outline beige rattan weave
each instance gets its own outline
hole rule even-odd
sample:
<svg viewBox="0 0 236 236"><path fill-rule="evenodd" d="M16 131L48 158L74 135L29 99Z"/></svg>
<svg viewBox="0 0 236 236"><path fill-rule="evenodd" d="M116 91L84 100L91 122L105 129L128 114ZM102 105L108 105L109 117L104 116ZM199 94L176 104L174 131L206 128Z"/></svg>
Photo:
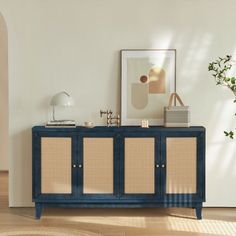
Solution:
<svg viewBox="0 0 236 236"><path fill-rule="evenodd" d="M71 160L72 156L71 149L71 138L66 138L43 137L41 140L41 193L56 193L71 194L72 192L71 185L72 187L71 178Z"/></svg>
<svg viewBox="0 0 236 236"><path fill-rule="evenodd" d="M170 194L175 193L181 194L182 193L196 193L196 162L197 152L196 148L197 146L197 142L196 138L183 138L177 137L179 138L167 138L166 167L167 167L166 174L167 181L166 184L166 192Z"/></svg>
<svg viewBox="0 0 236 236"><path fill-rule="evenodd" d="M114 192L113 189L113 138L102 138L84 138L83 150L84 154L83 155L84 161L83 184L83 193L88 194L111 194Z"/></svg>
<svg viewBox="0 0 236 236"><path fill-rule="evenodd" d="M130 194L151 194L155 192L154 170L155 158L155 142L154 138L125 138L125 193Z"/></svg>

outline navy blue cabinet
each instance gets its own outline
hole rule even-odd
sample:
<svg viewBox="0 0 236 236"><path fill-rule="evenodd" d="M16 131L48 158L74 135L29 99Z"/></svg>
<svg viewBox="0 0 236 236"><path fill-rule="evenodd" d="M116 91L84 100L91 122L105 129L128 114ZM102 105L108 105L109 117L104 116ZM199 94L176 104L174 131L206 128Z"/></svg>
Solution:
<svg viewBox="0 0 236 236"><path fill-rule="evenodd" d="M44 207L98 207L103 208L126 207L191 207L196 209L197 218L201 219L202 204L205 200L205 129L201 127L177 128L151 127L147 129L138 127L96 127L91 129L82 127L70 128L47 128L37 125L33 130L33 199L36 209L36 218L40 218Z"/></svg>

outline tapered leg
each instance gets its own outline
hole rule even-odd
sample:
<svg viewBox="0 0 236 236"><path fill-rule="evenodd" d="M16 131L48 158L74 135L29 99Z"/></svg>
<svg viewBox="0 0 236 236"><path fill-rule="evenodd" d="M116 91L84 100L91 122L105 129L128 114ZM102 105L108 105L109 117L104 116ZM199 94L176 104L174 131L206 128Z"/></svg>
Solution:
<svg viewBox="0 0 236 236"><path fill-rule="evenodd" d="M42 204L38 203L36 203L35 206L35 217L36 219L40 219L41 218L42 210Z"/></svg>
<svg viewBox="0 0 236 236"><path fill-rule="evenodd" d="M195 210L196 212L196 216L198 220L202 219L202 204L198 204L198 206L197 204Z"/></svg>

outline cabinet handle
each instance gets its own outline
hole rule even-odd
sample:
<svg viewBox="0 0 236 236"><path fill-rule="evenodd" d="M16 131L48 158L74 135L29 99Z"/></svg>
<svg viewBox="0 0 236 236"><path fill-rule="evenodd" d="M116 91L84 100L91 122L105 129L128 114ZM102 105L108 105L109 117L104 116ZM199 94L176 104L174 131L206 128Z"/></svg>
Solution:
<svg viewBox="0 0 236 236"><path fill-rule="evenodd" d="M165 164L162 164L162 168L165 168Z"/></svg>
<svg viewBox="0 0 236 236"><path fill-rule="evenodd" d="M76 168L76 164L73 164L73 168Z"/></svg>
<svg viewBox="0 0 236 236"><path fill-rule="evenodd" d="M80 163L78 167L81 168L82 168L82 165Z"/></svg>
<svg viewBox="0 0 236 236"><path fill-rule="evenodd" d="M156 164L156 168L159 168L159 164Z"/></svg>

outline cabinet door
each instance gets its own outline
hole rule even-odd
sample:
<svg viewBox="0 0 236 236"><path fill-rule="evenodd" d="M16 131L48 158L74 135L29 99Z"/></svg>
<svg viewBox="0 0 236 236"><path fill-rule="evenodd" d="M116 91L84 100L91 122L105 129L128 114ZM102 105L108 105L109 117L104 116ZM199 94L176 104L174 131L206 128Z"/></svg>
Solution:
<svg viewBox="0 0 236 236"><path fill-rule="evenodd" d="M158 142L158 138L150 135L146 135L126 134L122 141L122 150L121 173L121 194L123 198L138 198L136 199L145 198L152 198L157 200L159 196L160 186L160 172L158 171L159 163L159 158L158 151L160 151L160 146Z"/></svg>
<svg viewBox="0 0 236 236"><path fill-rule="evenodd" d="M196 137L167 137L166 140L166 194L195 194L197 190L196 191L197 177L197 141Z"/></svg>
<svg viewBox="0 0 236 236"><path fill-rule="evenodd" d="M90 134L83 135L80 139L81 140L80 144L81 148L79 148L82 152L80 156L82 157L79 161L83 167L80 173L79 180L81 183L80 195L84 198L92 199L105 198L116 198L117 190L117 185L116 185L118 177L117 155L117 151L115 139L113 135L107 134Z"/></svg>
<svg viewBox="0 0 236 236"><path fill-rule="evenodd" d="M74 169L72 169L73 163L73 157L75 152L74 147L75 137L71 136L60 134L62 136L55 136L44 134L38 135L36 139L34 138L35 145L40 148L34 150L34 162L33 166L34 174L33 173L34 179L35 195L39 198L46 199L50 199L52 196L54 199L58 199L73 198L75 195L75 176L73 176Z"/></svg>
<svg viewBox="0 0 236 236"><path fill-rule="evenodd" d="M204 186L203 181L204 175L203 154L202 156L203 148L203 140L199 134L199 133L194 134L190 134L182 132L182 135L173 133L164 137L163 138L163 155L162 166L165 168L162 168L163 173L163 192L165 193L165 197L175 198L175 200L187 200L185 201L193 200L197 200L197 198L201 198L203 196Z"/></svg>

